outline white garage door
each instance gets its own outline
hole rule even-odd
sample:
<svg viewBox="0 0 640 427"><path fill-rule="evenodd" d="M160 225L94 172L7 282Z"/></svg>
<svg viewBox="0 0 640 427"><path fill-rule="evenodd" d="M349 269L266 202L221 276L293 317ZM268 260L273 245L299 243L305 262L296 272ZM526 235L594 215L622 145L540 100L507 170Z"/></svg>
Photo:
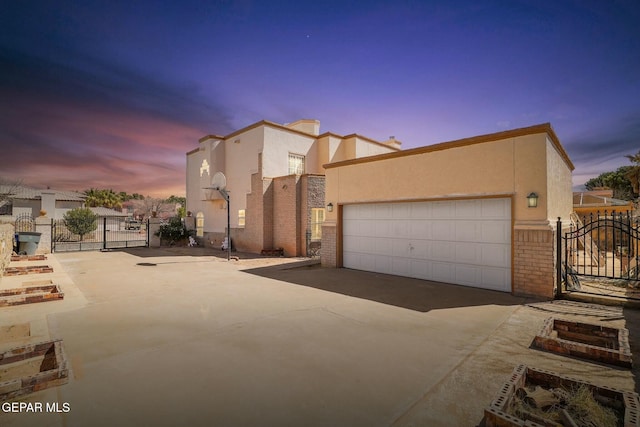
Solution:
<svg viewBox="0 0 640 427"><path fill-rule="evenodd" d="M425 202L410 202L346 205L343 210L343 267L503 291L511 292L511 203L509 198L491 198L484 199Z"/></svg>

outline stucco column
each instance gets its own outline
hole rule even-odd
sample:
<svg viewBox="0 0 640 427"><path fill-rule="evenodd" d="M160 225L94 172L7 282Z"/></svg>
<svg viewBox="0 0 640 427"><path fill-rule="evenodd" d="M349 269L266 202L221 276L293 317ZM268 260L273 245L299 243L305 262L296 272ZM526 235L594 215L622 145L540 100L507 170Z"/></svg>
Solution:
<svg viewBox="0 0 640 427"><path fill-rule="evenodd" d="M40 239L36 253L39 254L46 254L51 253L52 227L51 218L47 216L40 216L35 219L35 231L41 234Z"/></svg>
<svg viewBox="0 0 640 427"><path fill-rule="evenodd" d="M13 250L14 232L14 226L11 224L0 224L0 278L2 277L5 267L9 264Z"/></svg>
<svg viewBox="0 0 640 427"><path fill-rule="evenodd" d="M153 218L149 218L149 247L160 247L160 237L155 235L159 230L161 222L161 219L156 217L157 218L151 217Z"/></svg>

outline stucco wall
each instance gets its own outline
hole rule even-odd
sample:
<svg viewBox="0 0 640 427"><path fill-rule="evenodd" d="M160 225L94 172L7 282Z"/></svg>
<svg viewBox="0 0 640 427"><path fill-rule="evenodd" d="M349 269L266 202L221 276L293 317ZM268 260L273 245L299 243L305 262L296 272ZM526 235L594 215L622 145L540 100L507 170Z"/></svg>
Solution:
<svg viewBox="0 0 640 427"><path fill-rule="evenodd" d="M326 204L331 203L338 208L328 213L323 227L322 264L328 266L340 266L340 238L337 212L343 204L393 201L430 200L508 195L513 197L512 220L514 225L513 270L513 293L553 297L554 279L553 233L556 216L567 218L572 209L571 176L572 166L568 158L563 157L542 125L530 133L523 130L511 131L508 136L492 139L485 136L441 145L435 148L426 147L394 155L381 155L373 161L355 161L326 166ZM539 196L537 208L528 208L526 195L535 191Z"/></svg>
<svg viewBox="0 0 640 427"><path fill-rule="evenodd" d="M551 224L555 223L558 217L562 218L563 222L569 222L569 213L573 210L572 183L572 173L551 141L547 138L546 148L547 168L547 183L546 190L548 202L547 211L547 218Z"/></svg>
<svg viewBox="0 0 640 427"><path fill-rule="evenodd" d="M0 224L0 277L2 277L5 269L10 261L13 248L14 228L12 224Z"/></svg>
<svg viewBox="0 0 640 427"><path fill-rule="evenodd" d="M305 173L321 173L318 169L318 155L316 150L311 150L316 138L310 136L306 136L299 134L269 127L264 127L263 176L275 178L276 177L289 175L288 164L288 157L289 153L301 155L305 156Z"/></svg>
<svg viewBox="0 0 640 427"><path fill-rule="evenodd" d="M397 200L412 200L494 195L515 195L514 212L515 219L530 220L547 220L546 207L542 199L540 209L528 209L526 203L526 195L533 190L543 194L547 186L545 157L546 141L545 135L533 135L519 138L517 144L514 138L413 155L360 163L327 169L326 203L334 204ZM336 211L327 214L328 219L335 220Z"/></svg>

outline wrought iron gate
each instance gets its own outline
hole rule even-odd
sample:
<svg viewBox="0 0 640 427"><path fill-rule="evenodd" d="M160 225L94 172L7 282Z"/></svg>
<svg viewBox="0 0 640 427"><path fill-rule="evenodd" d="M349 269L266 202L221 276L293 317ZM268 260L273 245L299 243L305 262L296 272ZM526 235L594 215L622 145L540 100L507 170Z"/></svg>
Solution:
<svg viewBox="0 0 640 427"><path fill-rule="evenodd" d="M52 220L51 230L52 234L51 238L52 252L60 252L94 250L103 250L117 248L142 247L148 246L149 239L148 230L148 221L134 221L119 217L97 217L94 229L90 232L82 236L75 233L68 227L62 219Z"/></svg>
<svg viewBox="0 0 640 427"><path fill-rule="evenodd" d="M630 212L609 213L605 210L603 214L598 213L580 218L574 213L571 217L571 223L568 231L559 231L557 272L558 278L565 284L564 289L568 291L640 299L640 243L639 218L632 216ZM557 230L563 230L563 223L558 219Z"/></svg>

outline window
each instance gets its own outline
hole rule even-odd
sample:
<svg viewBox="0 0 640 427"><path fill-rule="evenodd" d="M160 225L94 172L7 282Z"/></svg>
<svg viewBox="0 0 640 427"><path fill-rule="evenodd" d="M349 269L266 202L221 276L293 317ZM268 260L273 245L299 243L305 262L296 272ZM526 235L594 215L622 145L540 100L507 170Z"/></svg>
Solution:
<svg viewBox="0 0 640 427"><path fill-rule="evenodd" d="M196 216L196 236L199 237L203 237L204 235L204 215L202 212L198 212Z"/></svg>
<svg viewBox="0 0 640 427"><path fill-rule="evenodd" d="M245 211L246 210L242 209L238 211L238 226L240 227L244 227L245 225Z"/></svg>
<svg viewBox="0 0 640 427"><path fill-rule="evenodd" d="M311 240L321 240L322 234L322 223L324 222L325 212L325 208L311 208Z"/></svg>
<svg viewBox="0 0 640 427"><path fill-rule="evenodd" d="M293 154L289 153L289 175L295 174L300 175L305 173L305 156L301 155Z"/></svg>

